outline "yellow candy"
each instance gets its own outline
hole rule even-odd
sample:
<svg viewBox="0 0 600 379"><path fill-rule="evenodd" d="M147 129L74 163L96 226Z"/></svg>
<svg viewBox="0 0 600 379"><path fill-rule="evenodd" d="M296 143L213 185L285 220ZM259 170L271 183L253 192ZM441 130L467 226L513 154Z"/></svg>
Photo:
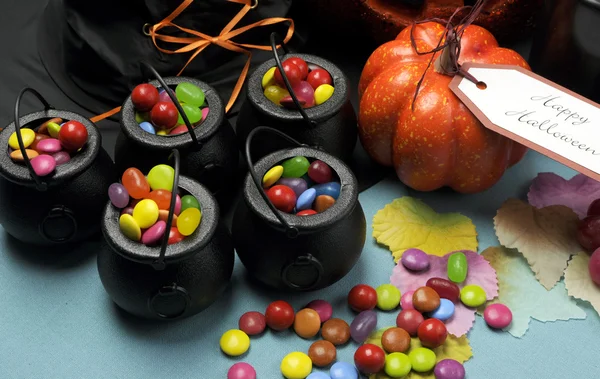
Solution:
<svg viewBox="0 0 600 379"><path fill-rule="evenodd" d="M264 89L269 86L271 86L275 84L274 74L277 67L273 67L267 71L264 75L262 79L262 88Z"/></svg>
<svg viewBox="0 0 600 379"><path fill-rule="evenodd" d="M308 355L304 353L300 352L292 352L283 358L282 362L280 367L281 371L285 378L290 379L304 379L311 373L312 369L312 362Z"/></svg>
<svg viewBox="0 0 600 379"><path fill-rule="evenodd" d="M200 210L196 208L188 208L182 211L178 217L177 226L178 231L184 236L188 236L192 234L197 228L200 223L202 215Z"/></svg>
<svg viewBox="0 0 600 379"><path fill-rule="evenodd" d="M279 165L273 167L269 170L267 172L264 176L263 179L263 186L264 188L268 188L270 187L278 181L281 177L284 171L283 166Z"/></svg>
<svg viewBox="0 0 600 379"><path fill-rule="evenodd" d="M158 135L164 136L168 135L169 132L170 131L162 129L164 130L159 130L155 133Z"/></svg>
<svg viewBox="0 0 600 379"><path fill-rule="evenodd" d="M148 174L147 177L148 182L152 190L165 189L163 190L172 191L174 176L174 169L170 166L164 164L160 164L153 167Z"/></svg>
<svg viewBox="0 0 600 379"><path fill-rule="evenodd" d="M119 224L121 232L128 238L134 241L139 241L141 238L141 231L140 227L136 221L131 215L127 214L122 214L119 220Z"/></svg>
<svg viewBox="0 0 600 379"><path fill-rule="evenodd" d="M318 105L322 104L326 101L333 95L334 91L334 87L328 84L323 84L318 87L317 88L314 93L315 99L315 104Z"/></svg>
<svg viewBox="0 0 600 379"><path fill-rule="evenodd" d="M35 137L35 133L32 129L26 128L22 128L21 131L21 135L24 145L25 148L29 147L34 141ZM13 132L10 136L8 141L9 145L12 149L19 149L19 146L16 132Z"/></svg>
<svg viewBox="0 0 600 379"><path fill-rule="evenodd" d="M289 92L285 89L282 88L275 85L274 85L267 87L264 91L264 95L272 102L278 105L280 105L280 100L287 96L289 96Z"/></svg>
<svg viewBox="0 0 600 379"><path fill-rule="evenodd" d="M158 219L159 215L159 210L158 206L154 200L148 199L144 199L139 202L134 208L133 213L133 219L136 221L140 228L145 229L155 224Z"/></svg>
<svg viewBox="0 0 600 379"><path fill-rule="evenodd" d="M52 122L48 122L47 125L47 130L49 135L53 138L58 138L58 135L60 131L61 127L58 123Z"/></svg>
<svg viewBox="0 0 600 379"><path fill-rule="evenodd" d="M223 334L220 340L220 347L222 351L226 354L230 356L239 356L245 353L249 349L250 345L250 340L248 335L244 332L240 330L233 329L228 331Z"/></svg>

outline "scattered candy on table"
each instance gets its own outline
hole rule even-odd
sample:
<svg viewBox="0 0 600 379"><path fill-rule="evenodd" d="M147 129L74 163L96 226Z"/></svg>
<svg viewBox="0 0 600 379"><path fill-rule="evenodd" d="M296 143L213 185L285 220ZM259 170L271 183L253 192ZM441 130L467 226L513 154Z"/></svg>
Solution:
<svg viewBox="0 0 600 379"><path fill-rule="evenodd" d="M412 298L414 293L414 291L408 291L403 294L402 293L400 306L402 310L408 309L414 309L412 302Z"/></svg>
<svg viewBox="0 0 600 379"><path fill-rule="evenodd" d="M334 92L333 80L329 72L321 68L316 68L310 71L307 62L300 58L296 57L287 59L282 62L282 66L289 83L300 104L304 108L308 108L325 103L326 101L330 99ZM262 82L265 97L275 104L295 109L296 107L285 84L282 74L278 67L272 67L263 75Z"/></svg>
<svg viewBox="0 0 600 379"><path fill-rule="evenodd" d="M377 304L377 294L376 290L372 287L364 284L358 284L351 289L348 295L348 303L351 308L352 309L357 312L361 312L366 310L370 310L375 308Z"/></svg>
<svg viewBox="0 0 600 379"><path fill-rule="evenodd" d="M462 303L468 307L475 308L480 306L484 304L487 300L487 296L484 289L478 285L470 284L472 285L467 285L462 288L460 294L460 299Z"/></svg>
<svg viewBox="0 0 600 379"><path fill-rule="evenodd" d="M284 301L279 300L269 304L265 312L266 324L272 329L276 331L280 331L285 330L291 327L294 323L295 316L293 308L290 304Z"/></svg>
<svg viewBox="0 0 600 379"><path fill-rule="evenodd" d="M393 378L401 378L409 374L412 369L410 358L406 354L399 352L395 352L387 355L384 369L385 373L389 376Z"/></svg>
<svg viewBox="0 0 600 379"><path fill-rule="evenodd" d="M426 253L419 249L411 248L404 252L401 258L401 262L403 266L409 270L416 271L416 272L423 271L429 268L430 264L429 257Z"/></svg>
<svg viewBox="0 0 600 379"><path fill-rule="evenodd" d="M448 335L446 327L443 322L439 320L434 318L429 319L425 320L419 325L417 333L419 339L422 345L429 348L433 349L443 345Z"/></svg>
<svg viewBox="0 0 600 379"><path fill-rule="evenodd" d="M418 328L424 320L423 314L414 309L405 309L400 312L397 317L396 321L397 327L401 328L405 330L413 337L417 337Z"/></svg>
<svg viewBox="0 0 600 379"><path fill-rule="evenodd" d="M69 121L65 121L59 118L55 118L42 123L36 130L29 128L21 128L20 132L25 150L25 154L30 160L31 166L36 174L43 177L51 174L55 171L56 167L67 163L84 147L88 139L88 134L87 129L82 123L73 120ZM17 132L15 131L9 137L8 143L9 147L8 153L10 158L16 163L22 164L26 161L18 143Z"/></svg>
<svg viewBox="0 0 600 379"><path fill-rule="evenodd" d="M367 310L358 314L352 322L350 326L350 331L351 337L355 342L360 343L364 342L368 337L375 329L377 325L377 313L372 310Z"/></svg>
<svg viewBox="0 0 600 379"><path fill-rule="evenodd" d="M391 284L383 284L376 288L377 298L377 307L384 311L389 311L397 308L400 303L401 298L401 294L397 287Z"/></svg>
<svg viewBox="0 0 600 379"><path fill-rule="evenodd" d="M457 302L460 297L460 288L454 283L448 280L441 278L431 278L426 282L426 286L433 289L440 297L440 298L449 300L452 302Z"/></svg>
<svg viewBox="0 0 600 379"><path fill-rule="evenodd" d="M189 132L180 113L165 89L158 89L152 85L147 83L136 86L132 92L131 96L132 102L136 111L135 118L141 129L152 134L164 136L170 136ZM202 89L191 83L183 82L176 86L175 91L171 88L167 89L175 96L188 119L194 128L208 117L209 108L205 101L205 95Z"/></svg>
<svg viewBox="0 0 600 379"><path fill-rule="evenodd" d="M334 205L340 193L341 187L339 182L335 180L333 170L324 162L316 159L311 163L306 157L297 156L288 159L274 166L263 175L262 184L270 201L278 210L300 216L306 216L318 213L322 213ZM308 182L314 182L310 189Z"/></svg>
<svg viewBox="0 0 600 379"><path fill-rule="evenodd" d="M256 372L254 368L249 364L244 362L240 362L231 366L229 370L227 375L227 379L256 379Z"/></svg>
<svg viewBox="0 0 600 379"><path fill-rule="evenodd" d="M321 322L323 323L327 321L331 318L333 313L333 309L330 303L324 300L317 299L319 300L314 300L307 304L305 308L314 309L318 314Z"/></svg>
<svg viewBox="0 0 600 379"><path fill-rule="evenodd" d="M441 321L446 321L450 319L454 315L455 311L455 306L453 302L447 299L442 298L440 301L440 306L435 310L429 313L428 316L432 318L437 319Z"/></svg>
<svg viewBox="0 0 600 379"><path fill-rule="evenodd" d="M310 347L308 351L308 355L315 366L320 367L325 367L331 364L336 359L337 353L336 348L331 342L324 340L320 340L313 343Z"/></svg>
<svg viewBox="0 0 600 379"><path fill-rule="evenodd" d="M264 315L259 312L251 311L243 314L240 318L238 323L239 329L243 331L250 336L261 334L266 328L266 320Z"/></svg>
<svg viewBox="0 0 600 379"><path fill-rule="evenodd" d="M511 324L512 320L512 313L510 309L504 304L497 303L495 304L488 305L484 311L484 319L488 326L495 329L502 329L507 327Z"/></svg>
<svg viewBox="0 0 600 379"><path fill-rule="evenodd" d="M314 309L306 308L301 310L296 313L293 325L294 331L301 337L307 339L311 338L317 335L321 328L321 321L318 313Z"/></svg>
<svg viewBox="0 0 600 379"><path fill-rule="evenodd" d="M337 346L342 345L348 342L351 335L350 331L350 327L347 322L341 319L337 318L332 318L324 323L322 326L321 333L322 338L328 341Z"/></svg>
<svg viewBox="0 0 600 379"><path fill-rule="evenodd" d="M452 281L456 283L460 283L464 282L467 276L468 272L468 266L467 259L465 254L461 252L455 252L449 256L447 266L447 270L448 278Z"/></svg>
<svg viewBox="0 0 600 379"><path fill-rule="evenodd" d="M464 379L466 373L463 365L459 362L455 360L451 359L444 359L437 363L434 369L434 374L436 379Z"/></svg>
<svg viewBox="0 0 600 379"><path fill-rule="evenodd" d="M385 352L379 346L372 344L364 344L359 347L355 352L354 357L354 361L357 368L361 373L369 375L377 373L383 369L385 365Z"/></svg>
<svg viewBox="0 0 600 379"><path fill-rule="evenodd" d="M285 378L290 379L304 379L311 373L312 369L312 362L308 355L304 353L300 352L292 352L285 356L282 361L280 366L281 372Z"/></svg>
<svg viewBox="0 0 600 379"><path fill-rule="evenodd" d="M331 379L331 377L327 374L320 372L314 372L310 374L306 379Z"/></svg>
<svg viewBox="0 0 600 379"><path fill-rule="evenodd" d="M174 174L173 168L167 165L157 165L151 169L147 177L137 168L129 168L122 174L121 183L114 183L109 186L108 193L112 205L122 210L119 220L120 231L129 239L141 243L147 246L158 246L167 230L166 229L172 194ZM186 206L186 210L182 211L182 198L177 194L172 222L168 240L168 245L180 242L195 232L200 224L202 216L199 202L191 195L184 195Z"/></svg>
<svg viewBox="0 0 600 379"><path fill-rule="evenodd" d="M335 362L330 369L330 379L358 379L358 374L357 369L353 365L346 362Z"/></svg>
<svg viewBox="0 0 600 379"><path fill-rule="evenodd" d="M397 327L393 327L386 330L383 334L381 340L382 345L384 349L387 353L397 353L395 352L405 353L410 348L411 338L408 332L401 328Z"/></svg>
<svg viewBox="0 0 600 379"><path fill-rule="evenodd" d="M417 372L425 372L429 371L433 369L436 363L436 354L430 349L421 347L412 350L408 355L412 365L412 369Z"/></svg>
<svg viewBox="0 0 600 379"><path fill-rule="evenodd" d="M250 346L250 340L247 334L240 330L229 330L223 334L220 340L220 346L222 351L226 354L230 356L239 356L247 352Z"/></svg>
<svg viewBox="0 0 600 379"><path fill-rule="evenodd" d="M414 309L420 312L431 312L435 310L439 307L440 303L440 296L432 288L428 287L421 287L414 291L412 302Z"/></svg>

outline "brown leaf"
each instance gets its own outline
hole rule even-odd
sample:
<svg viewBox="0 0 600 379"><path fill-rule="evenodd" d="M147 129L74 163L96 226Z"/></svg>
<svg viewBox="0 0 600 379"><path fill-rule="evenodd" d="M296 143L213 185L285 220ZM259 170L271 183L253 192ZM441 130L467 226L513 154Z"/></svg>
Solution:
<svg viewBox="0 0 600 379"><path fill-rule="evenodd" d="M586 252L581 252L573 257L564 273L565 277L565 283L568 294L575 298L587 301L591 304L600 316L600 287L593 282L588 270L590 257Z"/></svg>

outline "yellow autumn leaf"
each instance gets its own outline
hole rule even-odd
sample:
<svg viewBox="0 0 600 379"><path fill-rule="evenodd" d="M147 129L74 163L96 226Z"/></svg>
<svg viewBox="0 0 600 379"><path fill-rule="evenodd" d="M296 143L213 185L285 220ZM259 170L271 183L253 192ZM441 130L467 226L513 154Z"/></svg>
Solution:
<svg viewBox="0 0 600 379"><path fill-rule="evenodd" d="M592 280L589 271L589 266L590 256L584 252L580 252L572 258L564 274L564 280L568 295L581 300L587 301L591 304L598 314L600 314L600 286L596 285Z"/></svg>
<svg viewBox="0 0 600 379"><path fill-rule="evenodd" d="M449 334L448 337L443 345L433 350L436 354L437 362L446 359L452 359L462 363L466 362L468 360L473 356L469 341L465 335L458 338ZM374 344L382 348L381 339L383 334L388 328L383 328L372 333L364 343ZM419 373L412 371L402 379L435 379L433 371L426 373ZM393 379L381 371L380 373L370 375L368 379ZM418 338L411 338L411 345L408 354L411 350L422 346Z"/></svg>
<svg viewBox="0 0 600 379"><path fill-rule="evenodd" d="M409 197L403 197L394 200L376 213L373 219L373 236L379 243L390 247L396 263L400 259L405 250L412 248L418 248L429 254L440 256L456 250L468 250L477 251L477 234L475 226L469 218L458 213L439 214L420 200Z"/></svg>

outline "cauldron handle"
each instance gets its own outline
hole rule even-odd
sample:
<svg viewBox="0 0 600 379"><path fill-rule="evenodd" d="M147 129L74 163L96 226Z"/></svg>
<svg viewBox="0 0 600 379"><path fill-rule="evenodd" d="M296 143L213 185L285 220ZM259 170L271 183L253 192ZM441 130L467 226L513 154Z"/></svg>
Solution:
<svg viewBox="0 0 600 379"><path fill-rule="evenodd" d="M158 271L166 269L166 264L164 261L174 214L176 203L176 199L179 186L180 162L180 154L177 149L173 149L169 157L169 159L173 158L174 162L174 177L168 216L164 234L162 239L161 248L159 256L152 264L153 268Z"/></svg>
<svg viewBox="0 0 600 379"><path fill-rule="evenodd" d="M189 120L182 107L176 97L175 93L171 90L162 77L149 63L145 61L141 61L142 68L146 68L156 79L169 96L173 103L176 107L183 120L192 139L195 146L200 148L201 142L197 138L194 132L194 129Z"/></svg>
<svg viewBox="0 0 600 379"><path fill-rule="evenodd" d="M19 145L19 149L23 156L25 163L30 175L35 182L37 191L46 191L49 185L44 181L41 178L34 170L28 157L20 131L21 127L20 122L20 105L23 95L27 92L29 92L36 96L39 101L43 104L46 111L54 108L49 104L41 94L34 89L29 87L25 87L20 92L17 97L15 104L14 118L16 136Z"/></svg>
<svg viewBox="0 0 600 379"><path fill-rule="evenodd" d="M245 148L245 156L249 171L257 190L272 212L286 229L286 236L290 238L294 238L298 236L299 233L297 228L289 224L284 218L280 211L272 204L262 186L261 181L254 169L251 157L251 142L255 135L261 132L270 132L276 134L290 142L299 146L308 146L303 144L286 134L276 129L263 126L259 126L251 131L246 139Z"/></svg>
<svg viewBox="0 0 600 379"><path fill-rule="evenodd" d="M301 105L288 79L283 67L281 60L277 51L276 39L279 35L274 31L270 36L270 41L272 50L277 67L280 71L285 85L293 101L301 115L308 125L311 128L317 125L316 121L310 119L304 109ZM282 42L281 46L285 53L285 54L289 54L287 47Z"/></svg>

